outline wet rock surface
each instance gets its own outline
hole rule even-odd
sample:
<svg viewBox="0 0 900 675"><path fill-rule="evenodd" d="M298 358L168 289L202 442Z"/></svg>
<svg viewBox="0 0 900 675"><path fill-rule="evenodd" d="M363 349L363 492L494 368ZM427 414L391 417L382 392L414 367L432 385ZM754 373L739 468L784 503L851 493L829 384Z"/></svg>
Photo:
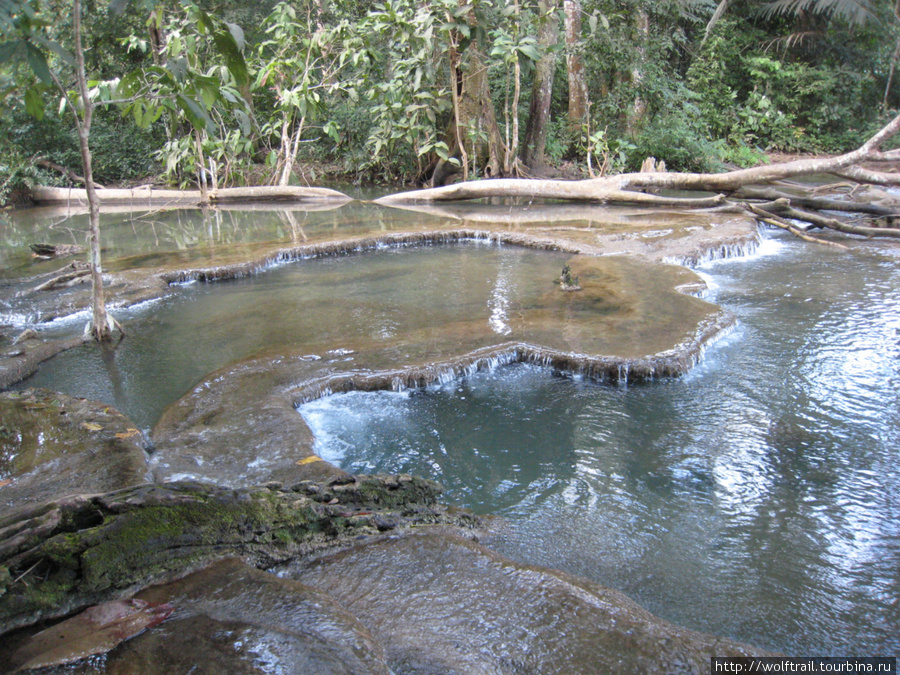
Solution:
<svg viewBox="0 0 900 675"><path fill-rule="evenodd" d="M147 482L150 478L143 435L127 418L108 406L46 390L27 390L19 392L0 392L0 517L30 507L68 495L107 492Z"/></svg>
<svg viewBox="0 0 900 675"><path fill-rule="evenodd" d="M144 590L138 597L151 603L167 603L176 610L166 623L127 642L108 655L106 666L107 673L156 673L191 672L199 665L203 672L236 673L360 673L385 674L389 672L382 647L363 624L330 596L307 585L260 571L236 560L225 560L173 583Z"/></svg>
<svg viewBox="0 0 900 675"><path fill-rule="evenodd" d="M628 363L649 376L683 373L705 340L728 322L713 308L691 305L691 329L676 336L647 333L654 347L636 347L627 317L646 302L665 309L677 286L698 282L685 270L670 273L671 296L657 297L636 287L631 297L611 291L610 272L635 265L631 261L599 264L579 257L571 267L586 288L546 307L529 308L542 325L518 341L486 344L472 322L456 320L436 338L422 328L433 344L398 365L397 350L370 340L329 358L308 360L309 350L281 349L245 360L211 375L168 411L156 430L151 477L141 434L128 419L107 406L44 391L0 392L0 663L48 622L89 606L141 592L142 600L173 603L172 617L107 653L47 672L171 672L180 665L198 672L462 672L707 672L711 655L746 654L747 648L663 623L622 595L554 571L519 566L471 541L480 521L437 504L438 485L411 476L353 477L312 455L312 437L294 405L329 391L415 386L497 361L528 360L593 376L620 377L623 360L581 358L600 349L590 333L553 334L561 312L599 313L604 329L615 327L608 317L620 310L623 341L637 350ZM391 211L366 207L355 220L302 224L290 213L290 243L263 237L248 246L238 242L166 252L140 250L109 260L106 278L111 305L120 307L172 294L172 283L239 278L277 262L399 245L481 239L592 256L624 252L654 261L714 258L756 242L756 227L745 218L608 209L549 214L501 205L497 208L444 210L428 223L411 225ZM88 286L80 283L38 290L59 271L42 262L39 274L13 272L0 289L5 321L27 315L37 322L70 315L88 306ZM0 388L24 378L43 360L81 339L13 341L17 331L0 325ZM280 577L259 570L281 563ZM310 349L325 355L335 346L322 344Z"/></svg>
<svg viewBox="0 0 900 675"><path fill-rule="evenodd" d="M518 565L467 539L444 532L428 530L366 543L310 561L298 561L278 572L326 592L354 614L383 646L390 668L397 673L467 674L472 673L708 673L712 656L748 656L752 648L674 626L651 615L620 593L556 571Z"/></svg>
<svg viewBox="0 0 900 675"><path fill-rule="evenodd" d="M238 555L262 568L360 536L421 524L453 523L474 528L480 522L474 517L452 511L436 503L441 487L435 482L411 476L356 476L320 483L306 481L286 489L276 484L237 490L196 483L176 483L140 486L101 495L76 495L18 511L0 519L0 626L9 629L60 616L95 603L126 597L149 584L168 580L224 557Z"/></svg>
<svg viewBox="0 0 900 675"><path fill-rule="evenodd" d="M66 350L74 347L82 343L82 338L78 336L52 340L43 340L32 330L30 335L21 334L13 340L7 340L8 344L0 346L0 389L4 388L23 380L35 371L42 362Z"/></svg>
<svg viewBox="0 0 900 675"><path fill-rule="evenodd" d="M278 346L212 373L165 411L152 432L156 448L152 463L157 480L204 480L235 486L269 480L296 481L324 465L311 464L313 437L294 409L298 404L338 391L411 389L459 376L467 372L515 362L534 363L594 380L620 383L679 376L691 369L705 344L730 325L734 317L710 304L680 292L677 288L700 279L687 269L622 259L555 254L550 264L536 253L479 253L475 244L432 251L379 253L377 264L364 261L335 273L336 263L325 270L327 301L309 302L304 331L289 322L283 331L278 316L262 315L256 304L215 323L267 328ZM581 291L568 293L554 283L564 263L580 281ZM473 276L460 281L453 270L465 264ZM503 281L485 275L496 274L496 257L505 265ZM395 293L392 285L426 287ZM292 310L290 296L283 304Z"/></svg>

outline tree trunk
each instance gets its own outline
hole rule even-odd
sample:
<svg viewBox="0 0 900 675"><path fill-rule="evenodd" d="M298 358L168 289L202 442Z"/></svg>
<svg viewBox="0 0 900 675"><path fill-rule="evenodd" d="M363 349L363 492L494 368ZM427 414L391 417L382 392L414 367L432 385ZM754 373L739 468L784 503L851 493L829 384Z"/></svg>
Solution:
<svg viewBox="0 0 900 675"><path fill-rule="evenodd" d="M450 51L451 97L452 97L453 117L452 142L459 153L463 172L463 180L468 181L468 158L462 134L461 98L464 86L464 80L461 67L461 57L458 50L458 41L455 34L452 39ZM452 143L448 143L448 147L452 147Z"/></svg>
<svg viewBox="0 0 900 675"><path fill-rule="evenodd" d="M568 87L568 119L570 131L574 134L580 133L588 113L588 93L584 73L583 65L579 51L580 47L582 13L581 0L564 0L566 56Z"/></svg>
<svg viewBox="0 0 900 675"><path fill-rule="evenodd" d="M645 58L645 45L649 37L649 16L645 10L639 10L637 17L637 49L638 59L631 72L631 84L634 90L634 101L626 122L627 132L631 135L636 134L646 114L647 107L646 102L642 96L640 90L644 78L643 69Z"/></svg>
<svg viewBox="0 0 900 675"><path fill-rule="evenodd" d="M542 16L542 21L537 38L545 53L535 67L531 101L528 120L526 126L522 156L523 163L530 168L537 169L545 164L545 149L547 136L553 81L555 72L556 56L552 48L558 43L559 24L556 12L558 0L540 0L539 9Z"/></svg>
<svg viewBox="0 0 900 675"><path fill-rule="evenodd" d="M89 140L93 109L93 105L90 100L87 84L81 34L81 0L74 0L73 10L76 76L83 109L83 117L79 122L77 110L73 110L77 126L90 218L90 263L92 287L92 319L89 331L95 340L102 342L111 340L111 322L106 310L102 274L99 222L99 202L92 174L92 157L89 145Z"/></svg>
<svg viewBox="0 0 900 675"><path fill-rule="evenodd" d="M900 161L900 150L881 151L880 146L900 131L900 116L899 115L855 151L831 158L800 160L716 174L654 172L650 173L633 173L576 181L550 180L508 180L471 182L438 188L389 195L375 201L386 205L502 197L522 197L600 203L628 203L696 208L727 204L724 194L696 199L647 194L646 190L666 190L733 193L748 186L769 184L777 181L813 174L831 174L852 177L863 182L868 178L900 186L900 174L874 172L860 168L859 164L864 161L887 162ZM895 237L898 230L894 227L851 229L834 224L833 219L805 218L817 227L827 227L854 234ZM880 205L891 209L888 214L878 209L889 225L900 217L900 200L894 198L893 203ZM832 201L817 205L815 201L797 200L812 207L823 206L829 211L835 206ZM872 209L857 209L849 201L846 210L874 213ZM782 204L772 205L773 211L784 211Z"/></svg>
<svg viewBox="0 0 900 675"><path fill-rule="evenodd" d="M459 98L459 109L458 136L463 144L469 144L474 153L468 153L473 163L480 160L484 163L484 175L489 178L501 175L502 167L503 143L490 90L487 67L483 55L474 43L467 48L467 66L463 73L462 82L462 92Z"/></svg>

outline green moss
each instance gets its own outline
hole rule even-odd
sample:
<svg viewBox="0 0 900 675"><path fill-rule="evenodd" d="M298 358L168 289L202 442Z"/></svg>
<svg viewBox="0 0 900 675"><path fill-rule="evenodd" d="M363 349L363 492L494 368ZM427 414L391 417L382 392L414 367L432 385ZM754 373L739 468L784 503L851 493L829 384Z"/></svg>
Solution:
<svg viewBox="0 0 900 675"><path fill-rule="evenodd" d="M272 534L273 540L278 543L284 545L290 544L293 540L293 538L288 530L284 529L277 529Z"/></svg>
<svg viewBox="0 0 900 675"><path fill-rule="evenodd" d="M254 493L230 492L207 499L195 499L182 503L147 506L119 515L104 527L102 540L84 554L81 561L86 584L92 590L127 586L139 579L176 570L213 554L214 549L252 545L257 537L260 544L272 539L266 533L277 527L279 542L285 544L301 537L314 515L309 508L284 508L276 494L267 491Z"/></svg>
<svg viewBox="0 0 900 675"><path fill-rule="evenodd" d="M416 520L421 521L423 504L436 498L434 483L406 478L398 480L369 479L333 487L341 505L320 504L294 492L283 492L266 489L233 490L208 486L144 486L118 492L78 506L67 517L68 532L58 533L32 550L30 560L19 569L0 568L0 624L30 619L76 601L95 602L97 597L113 596L117 590L143 585L226 556L246 554L264 560L288 556L305 542L321 542L373 527L371 519L359 517L356 511L396 507L417 512Z"/></svg>

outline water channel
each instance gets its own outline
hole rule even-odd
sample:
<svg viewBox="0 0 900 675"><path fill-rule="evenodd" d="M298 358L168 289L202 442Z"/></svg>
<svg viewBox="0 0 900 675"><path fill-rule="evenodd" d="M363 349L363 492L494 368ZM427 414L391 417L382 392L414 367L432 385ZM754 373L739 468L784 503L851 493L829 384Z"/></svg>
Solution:
<svg viewBox="0 0 900 675"><path fill-rule="evenodd" d="M705 298L737 314L738 327L708 350L702 363L684 378L628 386L600 385L521 363L415 391L341 394L305 404L300 411L316 434L318 454L351 472L414 472L443 482L446 501L503 517L506 523L487 544L519 562L555 567L621 590L664 619L791 654L887 655L900 653L900 305L900 252L888 248L837 252L768 234L759 255L702 266L711 289ZM92 349L73 349L49 363L23 386L46 386L114 403L148 429L163 409L213 369L263 350L276 350L303 340L340 347L353 315L381 313L366 329L375 340L439 322L451 324L480 304L481 319L502 335L512 305L490 300L502 274L525 294L532 278L558 268L565 255L484 244L449 247L452 260L437 260L422 250L387 251L268 270L265 289L250 279L220 284L190 284L174 297L128 311L133 333L111 364ZM454 302L386 293L404 278L413 285L449 289ZM352 301L334 311L335 288ZM223 325L218 308L241 322ZM433 335L430 345L440 352L442 334ZM275 313L282 317L277 332L268 323ZM423 301L435 308L422 314ZM306 318L318 306L315 322Z"/></svg>

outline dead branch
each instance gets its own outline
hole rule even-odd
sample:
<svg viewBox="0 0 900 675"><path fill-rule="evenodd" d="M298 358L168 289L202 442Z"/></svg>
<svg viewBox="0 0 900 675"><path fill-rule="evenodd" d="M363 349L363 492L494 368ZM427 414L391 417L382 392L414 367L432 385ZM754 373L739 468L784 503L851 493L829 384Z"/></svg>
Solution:
<svg viewBox="0 0 900 675"><path fill-rule="evenodd" d="M34 164L48 168L61 173L74 182L85 184L86 182L84 178L76 173L72 170L41 157L38 157L34 159ZM94 182L94 186L99 189L104 189L104 186Z"/></svg>
<svg viewBox="0 0 900 675"><path fill-rule="evenodd" d="M900 211L876 204L851 201L793 195L773 188L756 188L748 186L739 189L732 194L732 198L774 201L781 199L787 199L794 205L817 210L825 210L852 213L864 213L878 216L895 217L900 218Z"/></svg>
<svg viewBox="0 0 900 675"><path fill-rule="evenodd" d="M86 280L90 273L90 269L74 269L76 270L61 273L35 287L32 291L37 292L51 290L57 288L68 287Z"/></svg>
<svg viewBox="0 0 900 675"><path fill-rule="evenodd" d="M834 218L827 217L792 207L787 200L778 200L762 207L769 212L775 212L781 216L810 223L816 227L827 228L849 234L872 237L900 238L900 228L886 227L882 228L854 226Z"/></svg>
<svg viewBox="0 0 900 675"><path fill-rule="evenodd" d="M808 234L790 222L758 206L751 204L745 204L745 208L756 216L761 221L765 223L785 230L805 241L841 249L848 249L845 245L835 242L828 241Z"/></svg>

